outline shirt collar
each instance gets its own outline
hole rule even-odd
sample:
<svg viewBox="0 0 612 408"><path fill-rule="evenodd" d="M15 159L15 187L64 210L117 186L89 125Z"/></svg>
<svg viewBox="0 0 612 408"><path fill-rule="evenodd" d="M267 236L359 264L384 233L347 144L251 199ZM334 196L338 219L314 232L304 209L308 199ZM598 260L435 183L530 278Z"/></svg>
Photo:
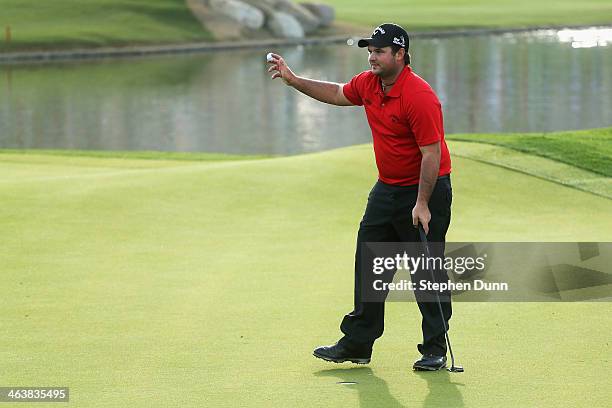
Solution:
<svg viewBox="0 0 612 408"><path fill-rule="evenodd" d="M411 71L411 67L409 65L405 65L402 71L396 80L393 86L389 92L386 96L389 97L399 97L401 93L403 83Z"/></svg>

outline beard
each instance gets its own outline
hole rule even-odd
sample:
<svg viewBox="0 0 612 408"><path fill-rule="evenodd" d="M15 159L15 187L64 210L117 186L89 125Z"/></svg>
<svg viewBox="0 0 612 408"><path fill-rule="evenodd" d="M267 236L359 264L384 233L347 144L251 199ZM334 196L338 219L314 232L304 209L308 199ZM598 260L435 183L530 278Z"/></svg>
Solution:
<svg viewBox="0 0 612 408"><path fill-rule="evenodd" d="M396 66L390 67L384 67L378 64L374 64L374 66L373 67L371 63L370 66L370 71L377 76L382 79L394 77L396 75L404 68L402 67L394 67Z"/></svg>

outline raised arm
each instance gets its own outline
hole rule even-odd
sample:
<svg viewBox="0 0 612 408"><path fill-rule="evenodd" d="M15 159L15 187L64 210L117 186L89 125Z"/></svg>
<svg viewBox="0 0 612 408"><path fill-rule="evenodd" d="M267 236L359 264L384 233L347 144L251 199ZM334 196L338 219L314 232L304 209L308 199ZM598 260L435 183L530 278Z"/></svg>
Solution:
<svg viewBox="0 0 612 408"><path fill-rule="evenodd" d="M325 103L341 106L350 106L354 105L345 96L343 92L343 84L316 80L296 76L287 65L283 58L277 54L271 54L272 60L267 62L270 64L268 72L273 72L272 79L281 78L285 84L292 87L308 96Z"/></svg>

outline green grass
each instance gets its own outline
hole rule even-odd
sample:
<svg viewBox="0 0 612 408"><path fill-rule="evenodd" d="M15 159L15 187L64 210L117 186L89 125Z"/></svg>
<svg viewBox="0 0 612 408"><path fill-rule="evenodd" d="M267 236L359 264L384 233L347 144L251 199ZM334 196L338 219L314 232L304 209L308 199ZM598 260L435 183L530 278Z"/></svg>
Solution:
<svg viewBox="0 0 612 408"><path fill-rule="evenodd" d="M210 33L203 29L187 7L184 0L89 0L80 2L67 0L41 1L29 0L2 0L0 16L0 26L2 33L1 51L60 48L111 46L139 44L177 43L212 39ZM7 26L11 27L12 41L8 46L4 41L4 31Z"/></svg>
<svg viewBox="0 0 612 408"><path fill-rule="evenodd" d="M457 141L451 141L453 156L463 157L527 174L604 197L612 199L612 178L579 168L537 155L522 153L512 149L491 144Z"/></svg>
<svg viewBox="0 0 612 408"><path fill-rule="evenodd" d="M453 140L484 143L506 147L517 151L547 158L608 177L612 177L612 128L603 128L590 130L544 133L520 134L458 134L448 135L448 140Z"/></svg>
<svg viewBox="0 0 612 408"><path fill-rule="evenodd" d="M311 357L312 347L333 341L339 336L338 323L352 305L352 269L355 234L369 190L376 177L370 146L359 146L316 154L256 160L190 161L18 154L0 154L0 249L4 295L0 298L4 334L0 339L4 385L70 385L72 407L167 407L306 406L310 407L489 406L589 407L606 405L609 396L611 303L456 303L451 324L454 350L467 372L455 375L445 373L416 374L410 371L420 333L420 317L415 304L397 303L388 304L386 333L377 344L370 368L327 364ZM554 183L462 157L453 158L453 219L448 239L458 241L611 241L612 201ZM358 381L354 386L339 385L337 381Z"/></svg>
<svg viewBox="0 0 612 408"><path fill-rule="evenodd" d="M334 6L337 13L337 19L349 23L371 28L383 22L395 22L404 26L409 31L450 30L462 28L496 28L553 25L604 24L612 24L612 2L605 0L587 0L583 1L559 0L532 1L528 0L498 0L494 1L478 0L419 0L407 2L402 0L367 1L363 0L323 0L324 3Z"/></svg>
<svg viewBox="0 0 612 408"><path fill-rule="evenodd" d="M271 157L260 155L238 155L219 153L181 152L143 151L112 151L90 150L64 150L42 149L0 149L0 160L9 158L13 155L30 158L35 155L45 156L49 155L53 156L72 157L82 158L83 157L125 159L167 160L175 161L212 161L235 160L250 160Z"/></svg>

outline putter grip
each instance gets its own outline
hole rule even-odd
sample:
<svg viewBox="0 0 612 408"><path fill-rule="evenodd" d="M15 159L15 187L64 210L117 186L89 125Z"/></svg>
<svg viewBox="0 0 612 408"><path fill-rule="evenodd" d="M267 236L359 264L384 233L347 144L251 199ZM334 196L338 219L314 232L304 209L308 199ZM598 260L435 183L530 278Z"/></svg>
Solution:
<svg viewBox="0 0 612 408"><path fill-rule="evenodd" d="M430 253L428 243L427 236L422 225L419 222L418 227L419 233L421 241L423 244L427 257L430 257Z"/></svg>

